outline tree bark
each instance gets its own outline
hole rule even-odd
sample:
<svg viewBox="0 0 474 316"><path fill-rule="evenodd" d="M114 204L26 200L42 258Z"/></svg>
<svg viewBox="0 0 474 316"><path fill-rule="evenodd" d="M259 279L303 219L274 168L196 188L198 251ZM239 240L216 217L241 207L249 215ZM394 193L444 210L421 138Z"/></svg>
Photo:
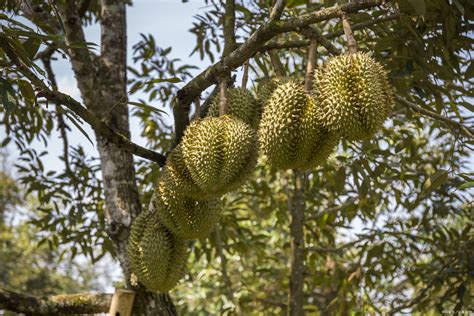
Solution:
<svg viewBox="0 0 474 316"><path fill-rule="evenodd" d="M304 221L304 181L305 175L303 171L298 170L294 170L294 188L291 206L290 209L290 233L291 249L290 268L291 270L290 275L288 303L288 316L299 316L303 315L304 297Z"/></svg>
<svg viewBox="0 0 474 316"><path fill-rule="evenodd" d="M132 286L130 282L130 265L127 253L127 244L132 220L142 211L136 182L133 157L130 153L120 150L116 144L110 142L99 134L97 140L100 157L106 202L106 216L108 224L108 234L114 243L115 251L124 272L125 280L128 287ZM101 37L102 49L101 54L102 68L100 72L101 82L102 102L98 115L103 118L111 126L125 136L130 137L127 101L126 58L127 47L126 36L126 1L101 0ZM143 287L135 288L137 292L134 315L172 315L176 314L175 308L167 294L160 294L146 293Z"/></svg>
<svg viewBox="0 0 474 316"><path fill-rule="evenodd" d="M112 294L98 293L66 294L40 298L15 292L0 288L0 309L4 309L28 315L44 315L87 314L93 314L107 312L112 298Z"/></svg>
<svg viewBox="0 0 474 316"><path fill-rule="evenodd" d="M87 108L102 121L115 131L129 139L130 133L127 102L126 57L127 48L126 31L126 2L115 0L101 0L101 55L99 60L84 48L74 48L69 51L70 58L80 91ZM132 154L123 150L99 131L95 130L97 145L101 162L101 167L105 197L105 215L108 235L113 242L115 254L119 261L124 274L125 282L128 288L133 288L136 293L133 315L175 315L176 311L168 295L162 294L149 293L142 287L132 287L130 280L131 271L127 251L127 246L130 228L133 220L141 211L141 204L136 182L133 158ZM74 1L68 0L61 14L65 27L67 42L85 42L82 28Z"/></svg>

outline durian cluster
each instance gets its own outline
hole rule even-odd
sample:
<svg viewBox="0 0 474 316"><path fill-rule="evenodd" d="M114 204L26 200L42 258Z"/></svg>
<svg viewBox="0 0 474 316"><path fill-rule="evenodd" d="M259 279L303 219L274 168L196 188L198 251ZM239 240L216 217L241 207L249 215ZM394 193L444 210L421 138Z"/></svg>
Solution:
<svg viewBox="0 0 474 316"><path fill-rule="evenodd" d="M269 163L277 169L307 169L315 167L325 161L334 149L339 139L343 138L349 140L362 140L370 138L382 125L388 115L393 102L392 90L388 82L386 70L369 54L361 52L331 58L315 72L312 93L307 93L301 84L295 81L289 81L278 84L265 102L259 129L260 150L267 158Z"/></svg>
<svg viewBox="0 0 474 316"><path fill-rule="evenodd" d="M254 129L242 120L225 115L220 117L208 117L191 123L186 130L181 143L169 154L153 195L149 212L141 214L134 222L132 226L128 249L132 270L138 281L153 291L165 292L174 287L184 274L187 258L185 240L203 238L212 230L220 218L222 206L221 199L222 195L237 188L245 181L256 166L258 148L257 135Z"/></svg>
<svg viewBox="0 0 474 316"><path fill-rule="evenodd" d="M187 258L185 240L205 237L219 220L222 208L221 195L236 189L246 181L255 167L259 150L266 156L269 164L278 169L310 169L325 162L336 146L339 139L360 140L368 138L382 126L393 102L392 92L384 68L367 53L356 53L332 58L315 72L312 92L306 92L300 79L289 78L269 79L261 81L256 90L256 97L248 90L241 88L232 88L227 91L228 115L219 116L219 97L215 98L210 106L207 117L193 122L187 128L181 142L169 155L156 187L149 211L140 215L133 223L128 248L132 270L137 279L150 290L164 292L174 287L184 274Z"/></svg>

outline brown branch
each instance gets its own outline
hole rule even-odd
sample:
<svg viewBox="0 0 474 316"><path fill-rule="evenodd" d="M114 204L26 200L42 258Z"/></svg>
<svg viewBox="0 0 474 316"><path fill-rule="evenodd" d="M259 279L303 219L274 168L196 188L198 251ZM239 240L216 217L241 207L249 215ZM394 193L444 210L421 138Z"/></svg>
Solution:
<svg viewBox="0 0 474 316"><path fill-rule="evenodd" d="M259 50L259 52L263 53L269 50L280 49L303 48L307 47L311 42L308 40L294 40L281 42L276 41L270 42L262 46ZM398 19L401 16L397 13L398 14L393 14L379 17L362 22L352 25L352 29L353 31L362 29L381 23ZM339 30L337 31L331 32L324 35L324 39L330 40L338 37L345 34L343 30Z"/></svg>
<svg viewBox="0 0 474 316"><path fill-rule="evenodd" d="M336 47L324 36L316 29L312 27L308 27L301 30L301 34L308 38L308 39L316 41L316 42L324 47L330 53L334 55L336 55L340 54L340 50Z"/></svg>
<svg viewBox="0 0 474 316"><path fill-rule="evenodd" d="M22 73L35 87L39 92L37 96L41 96L54 103L63 105L74 113L86 122L93 128L95 132L99 134L122 149L130 153L155 162L161 165L165 164L166 158L165 156L136 144L132 142L126 137L110 127L77 101L71 97L58 91L54 91L47 87L40 78L39 78L25 65L15 56L14 51L6 41L1 41L0 45L4 50L10 59L16 66L18 71Z"/></svg>
<svg viewBox="0 0 474 316"><path fill-rule="evenodd" d="M223 57L227 56L234 50L236 45L235 30L235 0L226 0L225 4L224 25L223 29L224 35L224 44Z"/></svg>
<svg viewBox="0 0 474 316"><path fill-rule="evenodd" d="M112 298L111 294L100 293L94 294L89 293L79 294L68 294L45 297L37 297L23 294L7 290L0 287L0 308L18 313L23 313L29 315L49 315L72 314L94 314L107 312Z"/></svg>
<svg viewBox="0 0 474 316"><path fill-rule="evenodd" d="M285 69L281 61L278 56L277 52L273 51L269 51L270 60L275 73L277 77L284 77L285 73Z"/></svg>
<svg viewBox="0 0 474 316"><path fill-rule="evenodd" d="M318 44L316 40L312 40L310 46L308 50L308 61L307 68L305 76L305 89L307 93L310 93L312 89L313 78L314 76L313 74L316 67L317 56L317 44Z"/></svg>
<svg viewBox="0 0 474 316"><path fill-rule="evenodd" d="M248 82L249 72L249 62L248 60L244 62L243 69L243 73L242 77L241 86L242 88L246 88Z"/></svg>
<svg viewBox="0 0 474 316"><path fill-rule="evenodd" d="M277 0L277 1L273 7L271 12L270 15L270 21L275 21L280 19L286 5L286 0Z"/></svg>
<svg viewBox="0 0 474 316"><path fill-rule="evenodd" d="M201 105L200 98L198 97L196 97L194 101L195 108L195 112L193 118L193 120L196 120L200 118L201 116Z"/></svg>
<svg viewBox="0 0 474 316"><path fill-rule="evenodd" d="M98 77L97 72L93 64L95 57L89 51L87 47L84 31L82 26L82 22L77 9L75 0L68 0L62 5L58 5L58 9L61 20L63 23L66 44L69 46L67 52L71 60L72 67L77 78L82 78L78 81L78 85L81 92L88 91L97 91L98 83ZM88 102L86 99L86 103L96 104L97 103ZM97 104L97 107L102 105Z"/></svg>
<svg viewBox="0 0 474 316"><path fill-rule="evenodd" d="M435 112L425 109L421 107L416 104L409 101L400 96L396 95L395 97L396 101L412 110L421 114L427 116L444 123L454 130L458 130L465 136L470 138L474 138L474 129L468 127L461 123L441 115Z"/></svg>
<svg viewBox="0 0 474 316"><path fill-rule="evenodd" d="M177 101L173 110L175 121L175 144L179 143L185 129L189 123L189 108L195 97L210 86L218 82L220 78L228 74L233 70L240 66L257 52L265 43L276 35L288 32L297 31L309 25L334 18L338 17L342 11L348 13L356 12L360 10L372 8L382 4L382 0L369 0L362 3L349 3L313 12L283 21L277 21L278 16L283 10L285 1L279 0L272 11L271 15L274 19L264 24L247 39L244 43L234 50L227 56L203 71L189 82L181 89L177 92Z"/></svg>
<svg viewBox="0 0 474 316"><path fill-rule="evenodd" d="M228 113L227 91L228 82L225 79L220 83L219 88L219 116L222 116Z"/></svg>
<svg viewBox="0 0 474 316"><path fill-rule="evenodd" d="M353 34L353 32L350 24L350 20L348 14L344 12L341 13L341 18L344 32L346 37L348 49L348 52L352 54L353 53L357 53L357 43Z"/></svg>

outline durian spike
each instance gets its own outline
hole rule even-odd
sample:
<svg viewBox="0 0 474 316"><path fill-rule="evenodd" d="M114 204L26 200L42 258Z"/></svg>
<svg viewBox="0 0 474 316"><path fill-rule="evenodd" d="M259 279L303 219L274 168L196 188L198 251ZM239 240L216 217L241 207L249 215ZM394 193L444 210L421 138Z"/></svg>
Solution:
<svg viewBox="0 0 474 316"><path fill-rule="evenodd" d="M311 40L310 45L308 51L308 61L306 73L305 78L305 92L310 93L312 88L312 84L314 75L314 71L316 66L316 62L317 56L316 58L317 50L317 41L315 40Z"/></svg>
<svg viewBox="0 0 474 316"><path fill-rule="evenodd" d="M246 88L248 80L249 64L249 60L246 60L243 65L243 73L241 86L242 88Z"/></svg>
<svg viewBox="0 0 474 316"><path fill-rule="evenodd" d="M227 114L228 113L227 94L227 88L228 84L227 80L224 79L220 84L220 88L219 95L220 99L219 106L219 116L222 116Z"/></svg>
<svg viewBox="0 0 474 316"><path fill-rule="evenodd" d="M269 53L270 59L274 70L277 77L280 78L284 77L285 71L283 66L277 54L274 50L270 50Z"/></svg>
<svg viewBox="0 0 474 316"><path fill-rule="evenodd" d="M346 37L348 49L348 52L352 54L353 53L357 53L357 43L353 34L353 33L348 15L344 12L341 13L341 18L344 32Z"/></svg>

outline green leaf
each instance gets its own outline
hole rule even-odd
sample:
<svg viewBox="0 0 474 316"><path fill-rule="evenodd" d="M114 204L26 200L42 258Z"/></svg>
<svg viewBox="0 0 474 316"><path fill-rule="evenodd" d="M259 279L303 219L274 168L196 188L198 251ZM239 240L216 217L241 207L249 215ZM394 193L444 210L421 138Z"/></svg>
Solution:
<svg viewBox="0 0 474 316"><path fill-rule="evenodd" d="M34 91L30 83L24 80L18 80L18 85L23 96L27 104L31 106L34 105L36 98Z"/></svg>
<svg viewBox="0 0 474 316"><path fill-rule="evenodd" d="M33 59L37 52L41 44L41 40L40 40L36 38L28 38L23 44L24 47L30 58Z"/></svg>
<svg viewBox="0 0 474 316"><path fill-rule="evenodd" d="M459 186L458 188L462 190L465 189L474 187L474 181L470 181L472 182L467 182Z"/></svg>
<svg viewBox="0 0 474 316"><path fill-rule="evenodd" d="M7 112L13 112L16 107L16 105L15 91L11 85L8 81L2 78L0 78L0 98L2 103L4 107ZM15 102L12 102L13 99Z"/></svg>
<svg viewBox="0 0 474 316"><path fill-rule="evenodd" d="M137 102L129 101L128 103L132 105L140 107L146 110L147 110L158 113L159 114L163 114L168 115L168 113L167 112L156 108L150 105L148 105L142 102Z"/></svg>
<svg viewBox="0 0 474 316"><path fill-rule="evenodd" d="M93 141L91 139L84 129L82 127L71 115L67 114L66 113L67 119L68 117L71 121L79 130L89 141L92 145L94 145Z"/></svg>
<svg viewBox="0 0 474 316"><path fill-rule="evenodd" d="M143 85L148 84L160 83L165 82L176 83L181 82L181 79L177 78L178 77L174 77L170 78L161 78L155 79L148 81L144 82Z"/></svg>
<svg viewBox="0 0 474 316"><path fill-rule="evenodd" d="M425 14L426 10L426 5L424 0L412 0L411 3L415 10L415 11L418 15L422 15Z"/></svg>
<svg viewBox="0 0 474 316"><path fill-rule="evenodd" d="M444 170L439 170L429 178L427 179L423 185L423 194L425 194L437 188L447 181L448 177L448 172Z"/></svg>
<svg viewBox="0 0 474 316"><path fill-rule="evenodd" d="M464 75L466 79L470 79L470 78L474 77L474 62L471 62Z"/></svg>

